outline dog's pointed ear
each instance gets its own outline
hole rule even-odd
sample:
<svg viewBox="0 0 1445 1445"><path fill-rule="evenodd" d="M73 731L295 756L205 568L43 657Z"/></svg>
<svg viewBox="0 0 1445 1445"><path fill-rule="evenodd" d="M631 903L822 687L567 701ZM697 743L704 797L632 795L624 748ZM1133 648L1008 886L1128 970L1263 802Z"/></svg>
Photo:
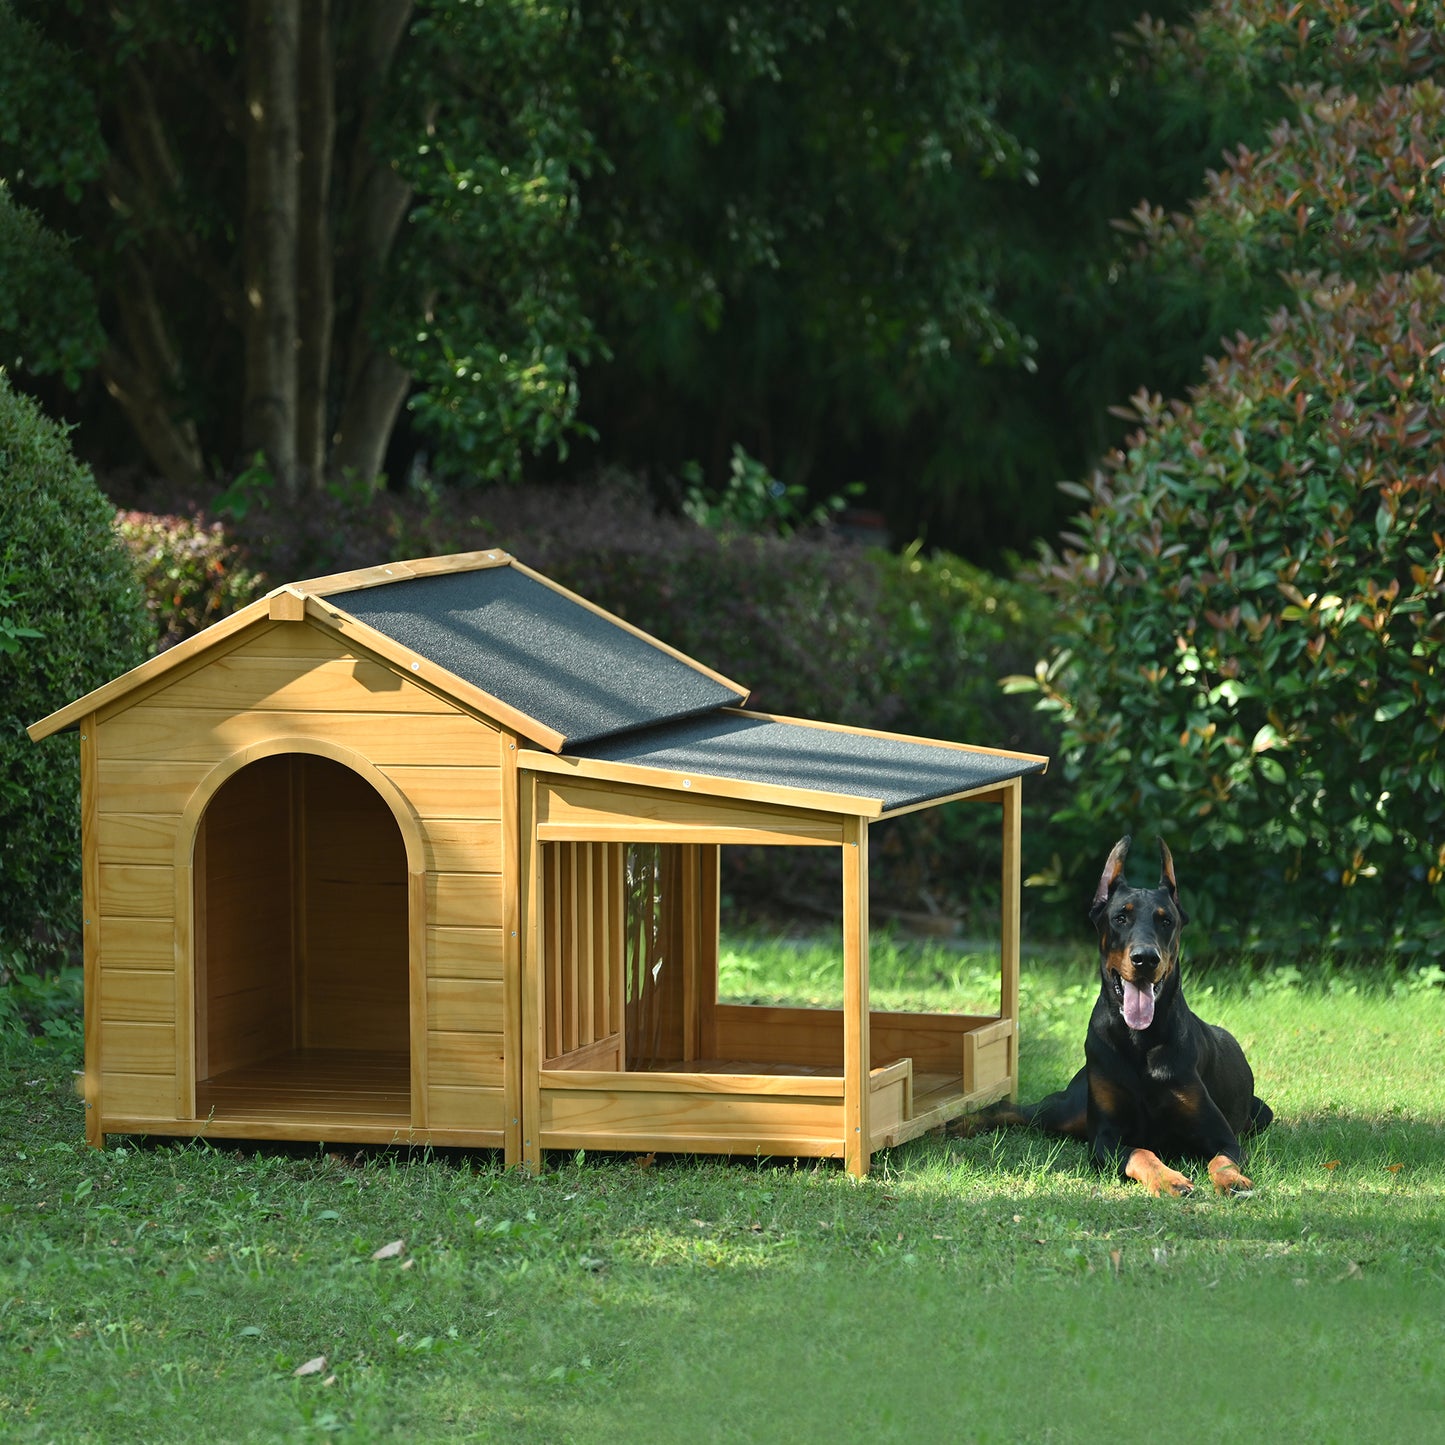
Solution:
<svg viewBox="0 0 1445 1445"><path fill-rule="evenodd" d="M1108 857L1090 908L1090 918L1096 920L1107 904L1109 897L1123 878L1123 868L1131 843L1131 835L1125 835L1114 847Z"/></svg>
<svg viewBox="0 0 1445 1445"><path fill-rule="evenodd" d="M1179 908L1181 924L1187 922L1188 918L1180 903L1172 856L1165 840L1161 836L1158 840L1161 862L1161 873L1160 886L1167 888L1175 904Z"/></svg>

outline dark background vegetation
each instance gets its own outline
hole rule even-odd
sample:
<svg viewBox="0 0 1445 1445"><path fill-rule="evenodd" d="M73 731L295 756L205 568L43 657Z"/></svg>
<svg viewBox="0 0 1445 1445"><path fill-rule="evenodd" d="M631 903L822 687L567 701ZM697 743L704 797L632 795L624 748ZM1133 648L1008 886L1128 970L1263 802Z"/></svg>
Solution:
<svg viewBox="0 0 1445 1445"><path fill-rule="evenodd" d="M700 0L565 5L419 0L0 1L0 359L7 369L0 580L0 828L4 838L0 964L52 963L73 946L74 760L64 739L34 749L22 727L117 669L100 602L68 622L60 599L95 598L93 544L53 547L25 527L13 438L55 419L117 513L115 529L139 571L157 647L171 644L279 582L396 557L498 545L753 688L757 707L1052 754L1050 777L1026 786L1030 928L1073 935L1102 854L1121 832L1168 835L1207 946L1428 954L1439 947L1445 872L1445 579L1445 290L1435 273L1445 220L1441 5L1423 0L1216 0L1206 6L909 0L893 6ZM873 883L879 912L986 920L998 859L956 809L881 834ZM735 883L750 906L797 912L817 891L805 871L763 881L744 867ZM67 458L49 451L41 492L78 497ZM94 501L75 501L76 538L94 523ZM46 827L18 822L41 796Z"/></svg>

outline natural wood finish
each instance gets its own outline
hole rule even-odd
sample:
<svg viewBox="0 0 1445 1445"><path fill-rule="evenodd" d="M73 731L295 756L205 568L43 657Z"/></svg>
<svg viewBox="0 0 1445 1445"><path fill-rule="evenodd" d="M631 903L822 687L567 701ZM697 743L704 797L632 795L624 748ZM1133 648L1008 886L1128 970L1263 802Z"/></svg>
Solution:
<svg viewBox="0 0 1445 1445"><path fill-rule="evenodd" d="M430 915L439 925L460 926L501 926L504 914L504 895L503 880L500 874L442 873L425 874L427 905Z"/></svg>
<svg viewBox="0 0 1445 1445"><path fill-rule="evenodd" d="M170 917L156 919L110 919L105 924L105 967L119 967L129 969L158 969L170 971L175 969L178 943L174 922Z"/></svg>
<svg viewBox="0 0 1445 1445"><path fill-rule="evenodd" d="M176 1015L175 979L173 974L154 970L136 971L107 967L101 970L100 989L100 1007L103 1018L122 1021L174 1023Z"/></svg>
<svg viewBox="0 0 1445 1445"><path fill-rule="evenodd" d="M488 569L492 567L508 565L512 562L510 555L499 549L488 549L448 555L398 561L319 577L292 584L294 590L316 596L324 596L365 589L414 578Z"/></svg>
<svg viewBox="0 0 1445 1445"><path fill-rule="evenodd" d="M100 983L103 964L98 829L98 720L92 712L85 716L80 728L81 822L84 1076L85 1136L90 1146L104 1148L101 1028Z"/></svg>
<svg viewBox="0 0 1445 1445"><path fill-rule="evenodd" d="M1014 1085L1014 1076L1011 1070L1016 1032L1014 1020L1005 1018L990 1026L972 1031L964 1036L963 1073L964 1093L971 1094L1002 1084Z"/></svg>
<svg viewBox="0 0 1445 1445"><path fill-rule="evenodd" d="M198 1019L205 1018L205 1029L196 1050L204 1059L199 1078L245 1067L297 1041L292 980L295 963L293 940L292 763L286 756L259 761L248 774L234 776L214 794L205 813L198 860L195 918L205 920L199 936L205 945L197 975Z"/></svg>
<svg viewBox="0 0 1445 1445"><path fill-rule="evenodd" d="M562 734L530 717L494 695L490 694L351 617L342 610L313 595L307 601L308 614L334 628L339 634L399 669L403 675L426 686L440 695L554 752L560 750L566 740Z"/></svg>
<svg viewBox="0 0 1445 1445"><path fill-rule="evenodd" d="M501 1035L443 1030L428 1031L428 1077L432 1086L495 1088L504 1088L505 1047Z"/></svg>
<svg viewBox="0 0 1445 1445"><path fill-rule="evenodd" d="M286 587L267 595L269 619L275 622L304 622L306 615L304 594L291 587Z"/></svg>
<svg viewBox="0 0 1445 1445"><path fill-rule="evenodd" d="M520 885L524 844L521 826L518 760L519 738L514 733L503 733L499 739L499 768L501 801L500 854L499 864L503 880L503 907L500 933L503 992L502 1054L505 1064L503 1079L504 1166L517 1167L522 1161L521 1134L522 1103L521 1084L521 931L523 926Z"/></svg>
<svg viewBox="0 0 1445 1445"><path fill-rule="evenodd" d="M115 1021L107 1020L100 1016L100 1053L105 1077L118 1073L157 1074L174 1078L176 1029L173 1024Z"/></svg>
<svg viewBox="0 0 1445 1445"><path fill-rule="evenodd" d="M453 716L459 712L455 703L418 684L390 664L369 657L363 649L349 648L342 640L330 637L332 657L317 658L280 646L275 626L251 639L240 639L230 651L167 683L164 689L143 700L147 711L210 710L226 714L217 724L238 723L249 713L355 713L390 718L408 716ZM109 721L125 724L141 700ZM324 629L292 628L288 631L321 635Z"/></svg>
<svg viewBox="0 0 1445 1445"><path fill-rule="evenodd" d="M482 980L463 980L432 978L427 981L425 1015L428 1029L501 1035L503 1031L503 1014L504 992L502 983Z"/></svg>
<svg viewBox="0 0 1445 1445"><path fill-rule="evenodd" d="M1007 1043L1005 1072L1009 1081L1011 1098L1017 1099L1018 1081L1017 1054L1018 1045L1021 912L1021 781L1016 778L1003 799L1003 851L1001 893L1001 986L1000 1015L1012 1025Z"/></svg>
<svg viewBox="0 0 1445 1445"><path fill-rule="evenodd" d="M843 894L843 1058L845 1087L843 1117L843 1155L848 1171L858 1177L868 1174L872 1136L870 1120L871 1100L867 1084L871 1061L869 1027L868 825L865 818L845 820L842 854Z"/></svg>
<svg viewBox="0 0 1445 1445"><path fill-rule="evenodd" d="M648 1077L657 1087L644 1091L598 1085L588 1088L557 1087L551 1080L568 1077L567 1070L548 1075L541 1092L540 1130L544 1147L630 1147L602 1140L631 1140L631 1147L674 1149L673 1135L711 1139L713 1149L745 1150L761 1137L779 1140L833 1138L831 1152L838 1153L839 1106L834 1099L810 1097L804 1092L751 1097L743 1093L722 1094L718 1087L674 1088L658 1083L658 1076L615 1075L611 1078Z"/></svg>
<svg viewBox="0 0 1445 1445"><path fill-rule="evenodd" d="M431 926L427 935L427 953L430 973L435 977L492 979L502 981L507 963L507 948L516 945L502 927Z"/></svg>
<svg viewBox="0 0 1445 1445"><path fill-rule="evenodd" d="M210 654L221 655L224 643L237 644L258 622L269 621L269 605L264 597L192 637L181 642L33 724L26 730L33 741L39 741L69 727L78 725L92 714L102 714L123 697L130 706L139 699L136 695L142 688L169 680L169 675Z"/></svg>
<svg viewBox="0 0 1445 1445"><path fill-rule="evenodd" d="M577 829L547 835L630 841L683 841L681 833L663 831L668 823L695 823L687 842L758 842L838 844L840 835L839 814L875 817L882 813L881 802L874 798L832 793L602 760L554 756L529 749L520 755L523 768L593 784L595 793L612 800L610 808L583 808L575 815L564 811L542 821L555 828L564 822L577 824ZM743 806L744 816L721 809L711 814L706 799L733 800ZM632 829L633 820L651 822L657 831L642 836ZM737 828L750 828L757 837L733 836ZM608 827L619 817L627 820L627 827ZM626 785L626 791L604 786L596 784ZM678 795L698 801L684 802Z"/></svg>
<svg viewBox="0 0 1445 1445"><path fill-rule="evenodd" d="M173 862L175 847L175 821L173 816L100 812L96 824L96 852L100 862L152 865L169 865Z"/></svg>
<svg viewBox="0 0 1445 1445"><path fill-rule="evenodd" d="M412 1126L422 1129L430 1124L430 1086L433 1082L431 1056L431 1030L429 1012L424 1006L429 980L427 890L426 873L411 870L407 873L406 964L405 1022L410 1064L409 1076Z"/></svg>
<svg viewBox="0 0 1445 1445"><path fill-rule="evenodd" d="M519 910L523 933L521 1007L521 1165L534 1174L541 1168L540 1086L544 1022L543 986L545 969L542 909L539 900L543 889L541 849L536 835L537 777L533 772L519 775L521 860Z"/></svg>
<svg viewBox="0 0 1445 1445"><path fill-rule="evenodd" d="M427 1110L430 1123L437 1128L464 1128L478 1132L488 1131L492 1147L504 1146L506 1109L504 1091L500 1088L458 1088L436 1085L428 1090Z"/></svg>
<svg viewBox="0 0 1445 1445"><path fill-rule="evenodd" d="M174 895L174 874L171 866L158 866L99 863L99 910L102 917L129 918L164 918L169 916Z"/></svg>
<svg viewBox="0 0 1445 1445"><path fill-rule="evenodd" d="M175 1076L169 1073L159 1074L119 1073L107 1070L103 1080L104 1114L101 1126L113 1132L126 1132L117 1127L115 1119L142 1116L150 1119L172 1122L178 1117L175 1107ZM189 1110L184 1117L190 1118Z"/></svg>
<svg viewBox="0 0 1445 1445"><path fill-rule="evenodd" d="M565 839L641 843L715 843L720 842L840 845L842 831L838 818L831 815L771 805L747 796L743 784L732 784L732 794L725 798L702 791L684 797L653 787L619 789L595 778L559 779L550 776L543 780L539 798L538 833L544 841ZM531 769L535 753L523 753L521 765ZM557 770L545 766L534 770L551 774Z"/></svg>
<svg viewBox="0 0 1445 1445"><path fill-rule="evenodd" d="M197 1084L197 1116L209 1120L212 1133L223 1133L227 1121L263 1121L325 1125L334 1122L386 1129L409 1129L411 1112L409 1064L405 1052L336 1050L292 1050L268 1057L239 1068L222 1072Z"/></svg>
<svg viewBox="0 0 1445 1445"><path fill-rule="evenodd" d="M291 708L248 706L238 716L204 701L204 690L189 686L196 699L186 704L140 706L111 720L102 729L102 757L108 762L210 763L280 735L318 739L349 749L381 769L425 761L428 765L467 768L496 766L497 734L483 723L455 709L408 712L402 705L405 700L393 693L396 711L334 706L364 699L353 678L342 692L333 687L339 677L312 678L315 707L305 707L307 687L291 685ZM247 664L264 660L243 655Z"/></svg>
<svg viewBox="0 0 1445 1445"><path fill-rule="evenodd" d="M461 767L395 766L386 769L386 775L405 796L412 809L421 817L464 818L496 821L500 815L500 771L494 767Z"/></svg>
<svg viewBox="0 0 1445 1445"><path fill-rule="evenodd" d="M616 1073L622 1071L622 1043L620 1034L614 1033L578 1047L565 1054L543 1060L543 1070L604 1070Z"/></svg>

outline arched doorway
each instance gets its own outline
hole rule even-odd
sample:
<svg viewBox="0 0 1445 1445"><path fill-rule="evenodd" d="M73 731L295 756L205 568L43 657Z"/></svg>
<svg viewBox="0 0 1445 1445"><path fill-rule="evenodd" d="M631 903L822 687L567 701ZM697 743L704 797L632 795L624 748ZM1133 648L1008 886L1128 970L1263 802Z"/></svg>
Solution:
<svg viewBox="0 0 1445 1445"><path fill-rule="evenodd" d="M388 805L363 776L323 756L282 752L246 765L221 784L207 804L196 835L194 911L196 1114L223 1124L226 1118L408 1127L410 1120L408 875L405 842Z"/></svg>

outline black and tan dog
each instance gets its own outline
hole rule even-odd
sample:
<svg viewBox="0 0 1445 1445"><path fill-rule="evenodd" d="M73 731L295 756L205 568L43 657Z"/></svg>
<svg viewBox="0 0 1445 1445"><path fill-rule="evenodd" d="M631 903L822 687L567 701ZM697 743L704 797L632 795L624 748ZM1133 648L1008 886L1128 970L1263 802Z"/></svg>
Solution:
<svg viewBox="0 0 1445 1445"><path fill-rule="evenodd" d="M1197 1019L1184 1000L1179 971L1179 934L1184 922L1170 851L1160 839L1162 875L1157 889L1131 888L1122 871L1131 840L1126 835L1110 853L1089 912L1099 934L1101 987L1086 1033L1084 1066L1065 1089L1030 1106L999 1105L958 1121L949 1132L966 1135L1005 1125L1024 1125L1089 1142L1096 1166L1118 1165L1121 1177L1138 1181L1154 1195L1190 1194L1194 1183L1160 1157L1206 1159L1210 1179L1219 1193L1242 1193L1253 1188L1244 1173L1240 1138L1265 1128L1273 1112L1253 1092L1253 1074L1239 1044L1226 1030Z"/></svg>

